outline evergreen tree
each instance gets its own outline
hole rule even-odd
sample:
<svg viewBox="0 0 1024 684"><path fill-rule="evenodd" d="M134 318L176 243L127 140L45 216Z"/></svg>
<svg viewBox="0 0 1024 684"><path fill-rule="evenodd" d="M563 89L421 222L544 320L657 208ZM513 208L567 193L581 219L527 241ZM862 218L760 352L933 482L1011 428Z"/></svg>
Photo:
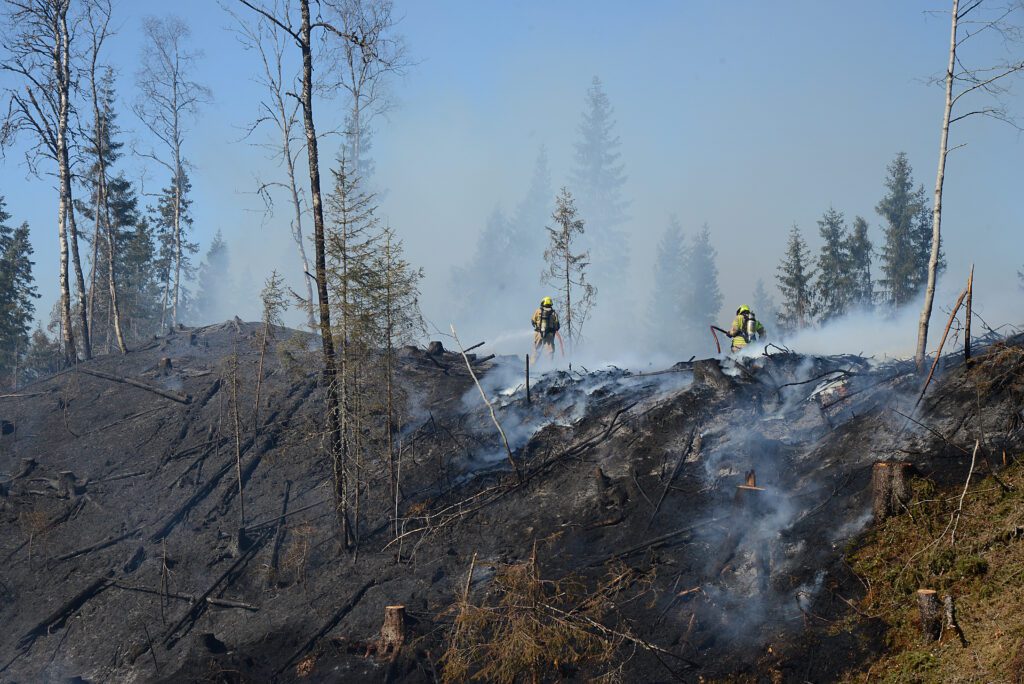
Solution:
<svg viewBox="0 0 1024 684"><path fill-rule="evenodd" d="M510 259L504 257L508 252L501 252L501 246L509 249L510 222L500 207L495 207L479 235L474 255L467 265L453 267L450 280L454 304L453 315L458 319L466 318L472 320L479 316L483 317L485 323L497 322L496 310L511 301L516 290L515 286L517 275ZM488 301L492 306L479 308L479 301Z"/></svg>
<svg viewBox="0 0 1024 684"><path fill-rule="evenodd" d="M896 309L912 300L926 281L931 237L931 216L924 189L920 184L915 190L911 166L905 153L900 152L887 168L888 175L885 182L886 194L876 206L876 212L883 218L885 241L882 250L882 277L879 281L886 303Z"/></svg>
<svg viewBox="0 0 1024 684"><path fill-rule="evenodd" d="M595 76L587 93L582 123L578 129L580 137L575 146L575 165L570 177L570 184L578 192L580 214L587 217L588 234L583 244L593 255L593 278L599 287L608 287L610 292L622 292L630 257L627 236L621 228L627 219L628 202L623 199L622 192L626 179L619 149L622 143L614 133L615 123L612 106L599 78Z"/></svg>
<svg viewBox="0 0 1024 684"><path fill-rule="evenodd" d="M817 261L817 278L815 282L815 304L821 320L840 317L845 314L849 306L852 281L850 256L848 252L848 238L843 214L830 207L817 223L823 242Z"/></svg>
<svg viewBox="0 0 1024 684"><path fill-rule="evenodd" d="M31 257L33 250L29 240L29 229L26 222L14 230L7 225L10 216L5 210L5 200L0 196L0 385L18 386L18 369L21 358L27 353L30 340L29 331L35 310L34 299L38 297L34 282Z"/></svg>
<svg viewBox="0 0 1024 684"><path fill-rule="evenodd" d="M673 215L658 245L654 271L654 288L648 304L646 327L649 347L675 353L685 342L686 329L683 310L683 296L688 282L686 268L689 256L682 229L677 219Z"/></svg>
<svg viewBox="0 0 1024 684"><path fill-rule="evenodd" d="M758 278L751 298L751 305L758 321L762 323L770 334L778 331L778 308L776 303L771 295L766 289L764 282L762 278Z"/></svg>
<svg viewBox="0 0 1024 684"><path fill-rule="evenodd" d="M178 293L177 310L187 311L191 305L191 294L185 284L195 276L195 268L191 259L198 251L199 245L187 239L194 223L190 211L192 202L190 198L191 182L183 169L177 181L173 178L168 186L161 191L156 208L150 208L158 251L156 259L156 270L162 288L161 301L161 321L165 322L171 318L170 314L175 307L174 300L176 280L180 267L180 281L177 285ZM175 209L177 205L180 212L179 221L175 222ZM176 237L181 240L180 253L176 242Z"/></svg>
<svg viewBox="0 0 1024 684"><path fill-rule="evenodd" d="M196 292L193 318L199 323L208 325L222 315L232 296L232 290L230 276L230 261L227 244L223 240L221 231L218 230L199 269L197 292Z"/></svg>
<svg viewBox="0 0 1024 684"><path fill-rule="evenodd" d="M701 348L707 338L709 326L715 324L722 308L724 299L718 285L717 252L710 243L710 228L706 223L695 237L689 250L685 268L686 283L684 287L682 299L682 315L686 328L683 338L691 349Z"/></svg>
<svg viewBox="0 0 1024 684"><path fill-rule="evenodd" d="M556 207L552 215L554 227L547 227L550 240L549 247L544 253L547 266L542 275L542 282L550 285L556 290L556 308L566 333L565 337L572 349L582 340L582 328L590 313L596 294L596 288L587 281L587 268L589 264L589 252L576 252L576 242L585 232L584 221L578 218L574 200L570 192L564 186L556 199Z"/></svg>
<svg viewBox="0 0 1024 684"><path fill-rule="evenodd" d="M538 152L531 180L526 194L514 210L509 223L509 250L504 256L512 259L519 279L522 273L531 273L543 267L542 256L547 240L547 233L543 229L549 217L549 203L553 192L547 154L545 149L542 145Z"/></svg>
<svg viewBox="0 0 1024 684"><path fill-rule="evenodd" d="M47 335L41 327L37 327L32 333L20 364L19 377L19 385L24 385L57 373L61 370L62 356L60 341Z"/></svg>
<svg viewBox="0 0 1024 684"><path fill-rule="evenodd" d="M398 536L398 523L400 450L396 448L394 437L401 430L400 407L404 404L405 394L396 374L398 349L403 345L412 343L424 334L425 328L419 306L419 285L424 271L413 267L404 257L403 243L389 226L382 232L372 259L372 271L375 275L373 303L375 327L384 363L376 369L381 375L380 385L384 388L382 437L389 484L389 509L393 521L392 534Z"/></svg>
<svg viewBox="0 0 1024 684"><path fill-rule="evenodd" d="M160 332L162 284L158 272L156 243L150 223L145 217L139 217L136 223L123 233L119 240L122 264L118 274L121 296L121 309L127 337L133 341L142 340Z"/></svg>
<svg viewBox="0 0 1024 684"><path fill-rule="evenodd" d="M871 274L871 266L873 246L868 237L868 225L865 219L857 215L853 223L853 229L846 241L845 249L849 263L848 271L850 276L849 295L849 305L852 310L869 311L873 308L873 299L874 287Z"/></svg>
<svg viewBox="0 0 1024 684"><path fill-rule="evenodd" d="M798 228L795 224L790 231L786 255L778 268L776 277L783 299L779 313L780 332L784 334L792 333L810 325L813 308L813 279L815 274L811 264L809 250Z"/></svg>

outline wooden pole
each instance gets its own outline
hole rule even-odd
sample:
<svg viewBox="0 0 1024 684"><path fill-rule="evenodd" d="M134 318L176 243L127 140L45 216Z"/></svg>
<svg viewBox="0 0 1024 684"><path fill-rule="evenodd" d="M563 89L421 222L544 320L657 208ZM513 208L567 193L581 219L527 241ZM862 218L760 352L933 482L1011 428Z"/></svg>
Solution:
<svg viewBox="0 0 1024 684"><path fill-rule="evenodd" d="M525 360L525 380L526 400L528 405L532 404L531 403L530 384L530 355L526 353Z"/></svg>
<svg viewBox="0 0 1024 684"><path fill-rule="evenodd" d="M965 322L964 353L965 363L969 364L971 360L971 328L972 310L973 288L973 280L974 266L973 263L968 280L967 286Z"/></svg>

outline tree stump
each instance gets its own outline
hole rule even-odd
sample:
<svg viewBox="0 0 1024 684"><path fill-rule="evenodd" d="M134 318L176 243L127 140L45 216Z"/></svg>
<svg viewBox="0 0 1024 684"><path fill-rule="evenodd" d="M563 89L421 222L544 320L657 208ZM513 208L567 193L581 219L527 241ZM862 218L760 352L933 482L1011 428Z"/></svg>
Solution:
<svg viewBox="0 0 1024 684"><path fill-rule="evenodd" d="M402 647L406 638L406 617L404 605L385 606L384 620L379 639L378 654L395 659Z"/></svg>
<svg viewBox="0 0 1024 684"><path fill-rule="evenodd" d="M172 360L168 357L162 357L158 363L158 370L162 372L167 372L172 370Z"/></svg>
<svg viewBox="0 0 1024 684"><path fill-rule="evenodd" d="M879 461L874 464L872 472L872 501L874 522L878 523L904 509L910 500L911 495L907 480L907 476L912 466L909 462Z"/></svg>
<svg viewBox="0 0 1024 684"><path fill-rule="evenodd" d="M943 606L936 591L929 589L918 589L917 594L917 600L920 618L922 635L926 641L933 641L938 640L941 634L944 614Z"/></svg>
<svg viewBox="0 0 1024 684"><path fill-rule="evenodd" d="M77 479L75 475L72 471L62 471L58 473L58 495L62 498L74 498L77 493Z"/></svg>
<svg viewBox="0 0 1024 684"><path fill-rule="evenodd" d="M430 356L439 356L445 352L442 342L436 340L429 343L426 349L427 354Z"/></svg>

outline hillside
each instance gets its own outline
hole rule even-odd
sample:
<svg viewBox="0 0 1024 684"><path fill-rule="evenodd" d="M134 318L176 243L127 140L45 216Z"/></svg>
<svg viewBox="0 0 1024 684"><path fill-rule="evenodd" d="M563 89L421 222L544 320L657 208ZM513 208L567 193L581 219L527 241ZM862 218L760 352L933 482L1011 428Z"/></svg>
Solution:
<svg viewBox="0 0 1024 684"><path fill-rule="evenodd" d="M1021 337L987 348L970 370L951 357L914 414L920 380L909 363L879 363L854 356L815 358L780 350L743 362L703 360L643 374L608 369L549 373L534 382L528 405L518 358L478 359L474 363L513 449L517 475L460 356L404 349L399 371L410 400L400 438L403 459L398 541L392 538L388 508L370 485L363 498L358 552L340 551L331 501L331 467L322 451L322 402L313 343L302 334L280 329L266 356L258 413L254 410L260 326L232 322L175 332L123 357L103 357L0 398L0 619L0 679L7 681L430 681L535 669L540 679L711 680L826 681L884 670L928 673L930 655L913 667L901 652L911 639L913 590L932 581L962 596L962 626L972 644L985 640L982 607L1000 601L970 573L949 574L991 547L983 530L989 504L1020 525L1016 458L1023 452ZM876 460L910 460L918 476L911 511L871 529L871 468ZM976 439L981 441L956 548L940 542L918 556L908 578L891 572L940 532L915 506L949 518L949 502L929 503L936 494L962 488ZM397 654L385 654L379 636L387 605L405 605L406 634ZM974 660L984 679L1007 679L1012 658ZM989 470L1013 489L995 494ZM1005 644L1022 638L1017 627L996 639ZM928 567L941 550L949 559Z"/></svg>

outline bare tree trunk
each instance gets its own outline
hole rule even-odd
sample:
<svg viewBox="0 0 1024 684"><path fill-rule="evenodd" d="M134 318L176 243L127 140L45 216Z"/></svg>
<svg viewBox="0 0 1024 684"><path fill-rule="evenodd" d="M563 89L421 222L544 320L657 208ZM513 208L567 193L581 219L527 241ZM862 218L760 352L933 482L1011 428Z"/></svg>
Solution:
<svg viewBox="0 0 1024 684"><path fill-rule="evenodd" d="M78 238L77 227L73 207L73 197L70 185L70 168L65 179L68 202L68 214L69 238L71 251L72 263L74 267L77 289L77 295L82 333L83 355L86 360L93 357L89 330L90 326L84 278L78 246ZM68 167L66 157L61 166ZM68 154L65 149L64 154Z"/></svg>
<svg viewBox="0 0 1024 684"><path fill-rule="evenodd" d="M318 155L318 143L313 115L313 62L311 46L311 25L309 0L300 0L302 22L299 42L302 54L303 75L302 80L302 105L310 180L311 200L314 228L315 261L321 338L324 361L324 376L327 402L328 436L333 466L337 515L341 528L343 544L348 548L351 538L348 519L345 466L346 457L341 439L336 359L331 327L325 253L325 230Z"/></svg>
<svg viewBox="0 0 1024 684"><path fill-rule="evenodd" d="M88 319L93 322L93 328L95 328L95 291L97 279L97 269L98 263L101 228L101 203L99 190L97 190L94 207L95 215L93 241L93 246L91 258L90 277L90 284L88 292ZM95 330L90 330L91 335L95 335Z"/></svg>
<svg viewBox="0 0 1024 684"><path fill-rule="evenodd" d="M61 294L61 325L65 351L65 362L69 365L74 365L77 361L77 351L72 322L70 302L68 243L66 218L67 212L67 199L62 192L59 199L58 218L58 230L60 259L59 282Z"/></svg>
<svg viewBox="0 0 1024 684"><path fill-rule="evenodd" d="M182 198L181 194L182 172L179 150L175 149L175 161L176 175L174 183L174 213L173 217L174 245L174 260L175 264L174 285L172 308L172 326L176 327L178 322L179 308L181 267L182 259L181 226L181 208Z"/></svg>
<svg viewBox="0 0 1024 684"><path fill-rule="evenodd" d="M316 330L315 307L312 288L308 275L309 265L305 248L302 227L302 211L295 173L294 163L291 153L288 127L283 127L283 143L282 150L286 161L289 185L295 216L293 224L293 234L303 269L303 274L302 278L306 288L308 324L311 330ZM282 115L286 114L282 107Z"/></svg>
<svg viewBox="0 0 1024 684"><path fill-rule="evenodd" d="M924 305L920 316L917 346L915 360L919 370L923 370L925 360L929 323L933 305L940 248L942 195L946 160L948 152L948 138L953 99L952 93L956 61L958 10L959 0L953 0L951 18L951 33L948 65L945 80L945 102L940 140L939 155L933 205L931 250L928 267L928 274Z"/></svg>
<svg viewBox="0 0 1024 684"><path fill-rule="evenodd" d="M72 341L69 288L66 283L67 275L67 251L69 246L75 273L82 328L83 355L87 359L92 357L89 336L88 315L84 281L78 247L77 230L75 222L71 186L71 173L68 150L68 123L70 111L70 38L67 25L67 5L59 10L57 29L58 44L54 52L54 68L58 77L59 101L56 148L60 186L60 210L62 229L62 291L65 295L66 322L65 342ZM74 360L76 352L72 349L70 361Z"/></svg>

